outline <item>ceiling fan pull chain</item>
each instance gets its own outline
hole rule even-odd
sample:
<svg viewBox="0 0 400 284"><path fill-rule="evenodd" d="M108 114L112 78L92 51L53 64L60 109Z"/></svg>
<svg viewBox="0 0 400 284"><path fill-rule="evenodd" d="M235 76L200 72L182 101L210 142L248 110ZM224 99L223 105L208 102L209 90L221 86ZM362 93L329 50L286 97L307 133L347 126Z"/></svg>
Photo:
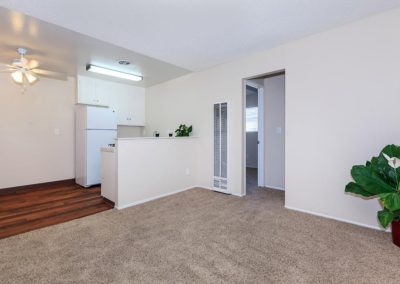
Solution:
<svg viewBox="0 0 400 284"><path fill-rule="evenodd" d="M25 80L23 80L21 91L21 94L24 95L26 91L27 87Z"/></svg>

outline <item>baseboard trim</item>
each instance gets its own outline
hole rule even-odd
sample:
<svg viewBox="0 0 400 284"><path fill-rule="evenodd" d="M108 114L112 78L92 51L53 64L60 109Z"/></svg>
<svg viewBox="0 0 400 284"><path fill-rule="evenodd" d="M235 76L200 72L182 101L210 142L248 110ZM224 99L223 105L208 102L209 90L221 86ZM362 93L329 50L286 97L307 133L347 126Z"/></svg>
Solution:
<svg viewBox="0 0 400 284"><path fill-rule="evenodd" d="M213 190L212 187L197 185L196 184L195 188L200 188L209 190Z"/></svg>
<svg viewBox="0 0 400 284"><path fill-rule="evenodd" d="M134 202L126 204L127 205L118 206L114 206L119 210L125 209L127 208L141 204L158 199L172 195L182 192L192 189L197 188L196 186L191 186L193 187L190 187L178 190L164 194L159 195L154 197L146 198L139 201Z"/></svg>
<svg viewBox="0 0 400 284"><path fill-rule="evenodd" d="M285 188L268 185L265 185L264 187L277 190L285 191Z"/></svg>
<svg viewBox="0 0 400 284"><path fill-rule="evenodd" d="M200 188L213 191L220 193L227 194L227 195L231 195L241 197L246 196L242 194L237 194L229 192L224 192L220 191L222 192L213 189L212 187L204 186L197 185L197 186L194 187L196 188Z"/></svg>
<svg viewBox="0 0 400 284"><path fill-rule="evenodd" d="M103 200L107 203L110 204L114 209L115 205L115 202L111 201L111 200L106 198L103 196L102 195Z"/></svg>
<svg viewBox="0 0 400 284"><path fill-rule="evenodd" d="M321 217L338 221L355 225L362 227L363 227L376 230L390 232L390 228L386 230L378 226L374 226L365 224L358 222L353 221L341 218L334 217L324 214L311 211L307 210L299 209L294 207L286 206L285 204L285 208L291 210L304 213Z"/></svg>
<svg viewBox="0 0 400 284"><path fill-rule="evenodd" d="M3 194L15 193L21 191L29 191L47 189L53 187L58 187L76 185L74 177L73 179L60 180L42 183L33 184L14 187L12 187L0 189L0 195Z"/></svg>

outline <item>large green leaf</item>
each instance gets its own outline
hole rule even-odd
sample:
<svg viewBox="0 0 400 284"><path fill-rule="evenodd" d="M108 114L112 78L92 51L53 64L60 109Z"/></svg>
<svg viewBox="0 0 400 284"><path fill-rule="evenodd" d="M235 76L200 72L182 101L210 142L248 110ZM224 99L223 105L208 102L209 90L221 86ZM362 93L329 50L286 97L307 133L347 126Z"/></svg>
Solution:
<svg viewBox="0 0 400 284"><path fill-rule="evenodd" d="M400 193L398 192L394 192L396 193L388 193L380 194L382 205L383 203L383 206L393 212L393 211L400 210Z"/></svg>
<svg viewBox="0 0 400 284"><path fill-rule="evenodd" d="M349 192L352 193L359 195L363 195L361 196L368 197L375 196L376 194L366 191L359 185L353 182L351 182L346 185L345 192Z"/></svg>
<svg viewBox="0 0 400 284"><path fill-rule="evenodd" d="M395 192L395 189L383 180L378 174L374 172L373 167L371 167L360 165L353 166L351 173L354 180L357 184L363 188L363 190L374 194L375 195L383 193L390 193Z"/></svg>
<svg viewBox="0 0 400 284"><path fill-rule="evenodd" d="M367 167L369 167L383 179L383 180L394 188L396 188L397 184L397 182L394 170L391 166L389 166L388 162L381 153L378 157L373 157L370 162L367 163ZM398 169L398 173L399 177L400 175L399 169Z"/></svg>
<svg viewBox="0 0 400 284"><path fill-rule="evenodd" d="M395 157L400 158L400 146L397 146L393 144L389 145L388 145L382 149L381 153L385 153L386 154L390 157Z"/></svg>
<svg viewBox="0 0 400 284"><path fill-rule="evenodd" d="M379 210L377 216L380 223L384 228L388 228L386 227L392 222L394 218L394 214L392 212L385 210L381 210L380 212Z"/></svg>

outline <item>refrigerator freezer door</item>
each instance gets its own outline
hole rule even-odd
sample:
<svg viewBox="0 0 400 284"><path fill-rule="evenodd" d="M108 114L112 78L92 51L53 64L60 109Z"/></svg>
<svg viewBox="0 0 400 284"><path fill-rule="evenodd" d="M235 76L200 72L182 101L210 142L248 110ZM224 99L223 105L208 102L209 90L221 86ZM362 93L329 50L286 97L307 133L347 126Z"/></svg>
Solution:
<svg viewBox="0 0 400 284"><path fill-rule="evenodd" d="M116 130L117 128L117 116L114 110L107 108L101 107L87 106L87 108L86 129L108 129L106 130L112 129Z"/></svg>
<svg viewBox="0 0 400 284"><path fill-rule="evenodd" d="M86 172L87 176L86 181L86 186L89 186L101 183L101 147L105 147L109 144L115 143L115 141L117 134L117 130L86 130L87 140L86 148L87 154Z"/></svg>

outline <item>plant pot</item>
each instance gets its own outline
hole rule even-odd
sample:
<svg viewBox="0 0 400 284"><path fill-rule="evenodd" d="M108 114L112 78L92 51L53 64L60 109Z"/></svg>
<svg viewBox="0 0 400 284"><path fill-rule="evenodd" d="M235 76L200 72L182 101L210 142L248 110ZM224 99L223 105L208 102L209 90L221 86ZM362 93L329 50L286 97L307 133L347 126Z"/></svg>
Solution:
<svg viewBox="0 0 400 284"><path fill-rule="evenodd" d="M392 228L392 235L393 243L398 246L400 247L400 221L396 220L393 220L391 224Z"/></svg>

